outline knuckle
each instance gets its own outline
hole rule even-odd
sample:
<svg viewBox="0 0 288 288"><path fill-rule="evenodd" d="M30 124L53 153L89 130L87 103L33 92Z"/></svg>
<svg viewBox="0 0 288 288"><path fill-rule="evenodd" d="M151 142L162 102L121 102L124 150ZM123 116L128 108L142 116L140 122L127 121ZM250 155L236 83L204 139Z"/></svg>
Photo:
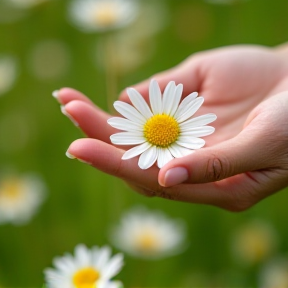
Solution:
<svg viewBox="0 0 288 288"><path fill-rule="evenodd" d="M218 181L226 177L229 164L224 158L220 159L217 155L213 155L208 161L207 163L206 170L206 178L208 182L213 181ZM224 168L225 166L225 170Z"/></svg>

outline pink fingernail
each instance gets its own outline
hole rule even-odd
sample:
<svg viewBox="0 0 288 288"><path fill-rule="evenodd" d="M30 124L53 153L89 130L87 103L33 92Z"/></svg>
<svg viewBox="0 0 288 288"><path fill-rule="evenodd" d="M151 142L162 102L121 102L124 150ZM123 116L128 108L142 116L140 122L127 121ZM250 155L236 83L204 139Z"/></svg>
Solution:
<svg viewBox="0 0 288 288"><path fill-rule="evenodd" d="M182 183L188 179L188 172L185 168L181 167L175 167L177 168L173 168L167 171L164 178L164 186L167 187L173 186L178 184Z"/></svg>

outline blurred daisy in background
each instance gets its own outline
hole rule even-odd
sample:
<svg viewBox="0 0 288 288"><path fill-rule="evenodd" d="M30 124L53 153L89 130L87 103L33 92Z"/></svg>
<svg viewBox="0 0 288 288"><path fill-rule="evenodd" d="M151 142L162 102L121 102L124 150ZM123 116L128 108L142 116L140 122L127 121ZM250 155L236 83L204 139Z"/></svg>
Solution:
<svg viewBox="0 0 288 288"><path fill-rule="evenodd" d="M235 259L239 262L243 264L250 265L257 264L265 260L269 257L275 252L278 245L278 239L277 234L273 226L268 223L261 220L254 220L236 229L233 236L232 243L232 253Z"/></svg>
<svg viewBox="0 0 288 288"><path fill-rule="evenodd" d="M136 18L138 11L138 0L73 0L70 5L69 10L69 18L74 25L82 30L86 32L103 32L120 28L124 27L132 22Z"/></svg>
<svg viewBox="0 0 288 288"><path fill-rule="evenodd" d="M167 4L162 1L148 1L142 2L139 10L138 17L133 21L133 25L129 25L123 29L119 30L117 34L114 37L114 42L116 48L110 63L112 66L114 71L120 76L125 75L134 71L149 60L152 56L156 49L155 45L157 41L153 38L162 30L163 30L167 23L168 13ZM95 59L96 59L97 66L103 68L105 64L103 60L103 53L101 43L97 42L96 52L97 52Z"/></svg>
<svg viewBox="0 0 288 288"><path fill-rule="evenodd" d="M157 165L160 169L166 164L173 159L185 156L191 153L196 149L199 149L205 145L205 140L198 137L203 137L211 134L215 131L214 127L206 125L216 120L216 115L212 113L191 118L198 110L204 102L204 97L197 97L198 93L194 92L189 95L180 103L183 89L183 84L175 85L174 81L169 82L162 95L159 85L155 80L151 80L149 90L149 98L151 107L149 107L145 100L134 88L128 88L127 93L133 105L119 101L114 102L114 108L122 115L127 118L116 117L110 118L107 122L114 128L126 131L110 135L111 143L118 145L137 145L124 153L122 159L126 160L140 155L138 164L141 169L149 169L157 160Z"/></svg>
<svg viewBox="0 0 288 288"><path fill-rule="evenodd" d="M12 56L8 55L0 55L0 96L4 94L10 90L13 86L15 82L17 75L17 63L16 59Z"/></svg>
<svg viewBox="0 0 288 288"><path fill-rule="evenodd" d="M279 257L269 261L269 262L264 265L260 271L259 276L259 282L258 287L261 288L287 288L288 286L288 259L283 257Z"/></svg>
<svg viewBox="0 0 288 288"><path fill-rule="evenodd" d="M25 174L23 175L9 175L3 176L0 180L0 224L11 223L16 225L23 224L27 223L37 211L44 200L46 195L46 187L44 183L40 177L36 175L32 174Z"/></svg>
<svg viewBox="0 0 288 288"><path fill-rule="evenodd" d="M157 259L162 258L180 253L186 248L185 240L186 234L186 227L183 221L170 219L160 211L150 211L142 207L137 207L125 213L121 219L119 224L111 229L110 238L111 242L118 248L135 257L150 259Z"/></svg>
<svg viewBox="0 0 288 288"><path fill-rule="evenodd" d="M44 271L45 275L47 288L118 288L122 287L121 282L109 280L117 274L123 266L123 254L117 254L111 258L111 249L107 246L102 248L95 246L90 249L88 249L85 245L81 244L75 247L75 256L68 254L62 257L56 257L53 262L55 269L48 268Z"/></svg>

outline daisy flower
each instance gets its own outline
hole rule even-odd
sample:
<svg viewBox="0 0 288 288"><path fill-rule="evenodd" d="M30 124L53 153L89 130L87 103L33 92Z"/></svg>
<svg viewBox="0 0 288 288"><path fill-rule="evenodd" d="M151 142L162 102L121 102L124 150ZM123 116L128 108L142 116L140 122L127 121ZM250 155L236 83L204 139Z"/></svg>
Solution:
<svg viewBox="0 0 288 288"><path fill-rule="evenodd" d="M53 262L55 269L48 268L44 271L46 279L47 288L114 288L121 287L120 282L118 282L109 280L119 272L123 265L123 258L122 254L117 254L111 258L111 249L108 247L104 247L100 248L96 246L88 249L85 245L81 244L76 246L75 251L75 256L68 254L62 257L56 257Z"/></svg>
<svg viewBox="0 0 288 288"><path fill-rule="evenodd" d="M139 93L134 88L128 88L127 93L134 107L126 103L119 101L114 102L114 108L127 119L116 117L110 118L108 122L112 127L126 131L114 134L110 137L112 143L118 145L137 145L124 153L122 159L126 160L140 155L138 164L141 169L149 169L157 160L157 165L160 169L171 160L177 158L185 156L205 145L205 141L199 137L207 136L213 133L215 129L206 125L216 120L216 115L211 113L193 118L192 117L204 102L204 97L197 97L199 93L195 92L187 96L180 104L183 88L182 84L177 85L172 81L168 84L162 96L158 83L152 79L149 90L150 107Z"/></svg>
<svg viewBox="0 0 288 288"><path fill-rule="evenodd" d="M111 229L110 238L113 244L120 249L136 257L151 259L158 259L177 254L183 251L185 247L184 242L186 234L186 225L180 220L174 220L170 219L160 211L150 211L142 207L137 207L125 213L120 221L120 224Z"/></svg>
<svg viewBox="0 0 288 288"><path fill-rule="evenodd" d="M17 74L17 68L16 61L12 56L4 55L0 55L0 95L1 95L9 91L12 87L15 81Z"/></svg>
<svg viewBox="0 0 288 288"><path fill-rule="evenodd" d="M138 10L138 5L137 0L74 0L71 4L69 11L69 15L72 22L77 26L83 30L89 32L101 32L115 29L123 27L131 23L136 17Z"/></svg>
<svg viewBox="0 0 288 288"><path fill-rule="evenodd" d="M3 177L0 181L0 223L10 222L14 224L24 224L28 222L36 212L44 200L45 198L45 192L46 188L42 180L38 176L28 174L30 175L16 176L11 176Z"/></svg>

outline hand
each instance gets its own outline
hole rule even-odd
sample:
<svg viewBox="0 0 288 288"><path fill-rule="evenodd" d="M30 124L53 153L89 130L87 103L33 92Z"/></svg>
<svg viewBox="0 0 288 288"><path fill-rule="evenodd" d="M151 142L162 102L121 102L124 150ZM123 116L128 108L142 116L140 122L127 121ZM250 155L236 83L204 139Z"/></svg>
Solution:
<svg viewBox="0 0 288 288"><path fill-rule="evenodd" d="M232 211L243 211L266 197L288 185L288 112L288 56L277 50L254 46L235 46L195 54L175 68L153 76L158 82L162 90L169 81L173 80L177 83L183 83L185 96L192 92L196 91L206 99L200 110L199 114L214 113L219 117L213 124L217 131L206 138L206 146L185 157L172 160L160 170L155 166L143 171L138 167L136 158L129 160L121 160L124 151L110 144L109 136L117 131L108 125L107 121L111 116L97 108L91 101L79 92L69 88L63 88L58 93L58 101L64 105L64 112L77 123L90 139L79 139L71 144L67 152L74 157L89 164L102 171L118 177L128 182L133 189L147 196L157 196L182 201L214 205ZM148 80L133 87L148 99ZM120 100L129 102L127 95L123 92Z"/></svg>

